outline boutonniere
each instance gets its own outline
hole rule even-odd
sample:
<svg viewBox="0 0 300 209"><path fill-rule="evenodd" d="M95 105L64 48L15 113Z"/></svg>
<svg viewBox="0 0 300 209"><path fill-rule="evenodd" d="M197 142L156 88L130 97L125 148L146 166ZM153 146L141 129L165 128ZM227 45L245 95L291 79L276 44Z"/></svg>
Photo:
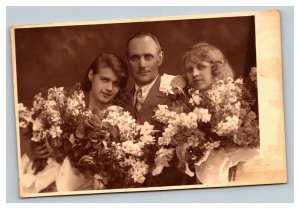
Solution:
<svg viewBox="0 0 300 209"><path fill-rule="evenodd" d="M173 75L163 74L161 77L161 81L160 85L159 90L160 91L167 95L172 94L174 94L174 92L172 88L171 83L175 76Z"/></svg>

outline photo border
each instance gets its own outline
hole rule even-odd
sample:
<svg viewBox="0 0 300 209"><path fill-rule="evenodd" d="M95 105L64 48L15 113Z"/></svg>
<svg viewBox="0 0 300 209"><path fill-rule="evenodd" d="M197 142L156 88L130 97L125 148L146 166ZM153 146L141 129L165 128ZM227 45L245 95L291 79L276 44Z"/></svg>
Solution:
<svg viewBox="0 0 300 209"><path fill-rule="evenodd" d="M127 192L180 189L203 188L215 187L236 186L281 183L287 183L286 163L284 119L282 74L281 43L280 18L280 12L277 10L270 10L268 11L240 12L234 13L209 14L177 16L141 18L114 20L78 22L55 23L47 24L17 25L11 27L11 35L13 67L14 88L15 110L18 108L18 104L16 82L16 63L14 39L14 30L20 28L26 28L45 27L86 25L132 22L141 22L167 20L177 20L201 18L214 18L244 16L255 16L256 40L256 45L258 81L259 118L260 122L261 156L265 157L270 155L270 151L274 154L270 148L275 149L280 153L276 159L280 158L281 164L276 164L281 170L279 176L275 177L274 173L271 174L274 178L270 179L270 174L262 171L265 177L260 183L246 184L238 184L230 183L230 185L208 186L201 185L183 186L159 187L144 188L124 189L101 190L70 192L56 192L55 195L66 195L85 194L104 193ZM17 129L18 158L19 172L20 170L20 135L18 127ZM27 195L23 197L44 196L54 196L54 193L34 193L34 195ZM16 110L15 118L18 122L18 114ZM275 89L270 95L269 89ZM272 141L264 141L267 139L272 138ZM278 172L277 168L273 172ZM275 145L271 144L275 141ZM277 123L273 124L275 120ZM271 48L272 50L267 50Z"/></svg>

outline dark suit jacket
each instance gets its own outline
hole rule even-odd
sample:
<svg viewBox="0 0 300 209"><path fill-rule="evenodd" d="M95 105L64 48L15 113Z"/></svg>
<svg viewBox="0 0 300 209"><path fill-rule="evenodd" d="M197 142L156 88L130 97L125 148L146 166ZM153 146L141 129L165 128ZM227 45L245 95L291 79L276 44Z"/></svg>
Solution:
<svg viewBox="0 0 300 209"><path fill-rule="evenodd" d="M133 88L129 91L128 96L129 100L125 106L125 110L130 112L135 119L136 119L139 124L143 124L147 120L150 124L154 125L155 129L160 130L162 130L162 125L156 121L153 117L155 110L159 104L164 105L170 105L171 101L169 97L159 90L161 79L160 75L158 77L154 84L150 90L142 105L142 106L141 110L137 113L135 113L134 100L134 95L135 89Z"/></svg>

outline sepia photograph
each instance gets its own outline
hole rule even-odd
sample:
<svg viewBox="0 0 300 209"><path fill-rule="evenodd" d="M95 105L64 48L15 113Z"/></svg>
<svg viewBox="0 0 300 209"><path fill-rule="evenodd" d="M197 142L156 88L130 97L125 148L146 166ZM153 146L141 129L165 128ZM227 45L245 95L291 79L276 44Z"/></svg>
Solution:
<svg viewBox="0 0 300 209"><path fill-rule="evenodd" d="M31 197L104 193L187 189L287 183L282 74L280 11L276 10L164 17L81 22L71 22L34 25L11 25L11 40L18 153L19 193L22 198Z"/></svg>

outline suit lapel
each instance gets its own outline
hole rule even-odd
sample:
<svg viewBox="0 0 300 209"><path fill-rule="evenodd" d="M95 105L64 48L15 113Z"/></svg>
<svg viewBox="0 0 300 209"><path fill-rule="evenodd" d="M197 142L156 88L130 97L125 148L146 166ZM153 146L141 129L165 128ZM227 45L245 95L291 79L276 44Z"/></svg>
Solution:
<svg viewBox="0 0 300 209"><path fill-rule="evenodd" d="M164 92L159 91L160 84L161 80L161 78L159 75L158 77L154 84L150 90L142 105L141 112L147 111L148 108L153 106L153 105L157 103L157 97L164 97L166 96L162 93Z"/></svg>
<svg viewBox="0 0 300 209"><path fill-rule="evenodd" d="M129 90L128 90L126 94L128 99L127 103L123 106L125 106L124 110L130 112L134 117L134 105L133 107L134 101L133 102L134 98L134 95L135 89L134 87L132 88Z"/></svg>

